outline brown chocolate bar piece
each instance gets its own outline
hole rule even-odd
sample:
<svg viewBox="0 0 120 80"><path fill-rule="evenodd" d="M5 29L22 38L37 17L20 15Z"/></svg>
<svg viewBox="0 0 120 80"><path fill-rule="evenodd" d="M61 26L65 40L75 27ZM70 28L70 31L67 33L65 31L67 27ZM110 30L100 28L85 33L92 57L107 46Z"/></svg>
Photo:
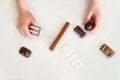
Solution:
<svg viewBox="0 0 120 80"><path fill-rule="evenodd" d="M111 57L116 53L106 44L103 44L100 48L100 49L106 56L110 58Z"/></svg>
<svg viewBox="0 0 120 80"><path fill-rule="evenodd" d="M74 30L81 38L85 37L86 33L87 32L84 32L82 28L80 26L76 26L74 29Z"/></svg>
<svg viewBox="0 0 120 80"><path fill-rule="evenodd" d="M29 49L25 47L21 47L19 51L19 53L27 58L30 57L31 53L32 53Z"/></svg>
<svg viewBox="0 0 120 80"><path fill-rule="evenodd" d="M41 27L33 25L29 25L29 29L31 34L37 36L39 36L41 28Z"/></svg>
<svg viewBox="0 0 120 80"><path fill-rule="evenodd" d="M86 31L90 31L94 28L95 24L95 20L94 16L92 16L89 22L85 24L85 29Z"/></svg>

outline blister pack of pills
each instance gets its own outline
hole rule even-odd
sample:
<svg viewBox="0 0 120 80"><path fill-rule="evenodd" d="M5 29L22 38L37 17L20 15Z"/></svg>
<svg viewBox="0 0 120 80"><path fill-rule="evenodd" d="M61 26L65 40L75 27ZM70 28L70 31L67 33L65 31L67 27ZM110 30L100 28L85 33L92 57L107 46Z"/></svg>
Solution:
<svg viewBox="0 0 120 80"><path fill-rule="evenodd" d="M29 28L31 34L37 36L39 36L41 28L41 27L33 25L30 25Z"/></svg>
<svg viewBox="0 0 120 80"><path fill-rule="evenodd" d="M60 50L64 55L68 61L75 70L79 70L83 65L83 64L79 58L78 55L69 44L66 43L60 46Z"/></svg>

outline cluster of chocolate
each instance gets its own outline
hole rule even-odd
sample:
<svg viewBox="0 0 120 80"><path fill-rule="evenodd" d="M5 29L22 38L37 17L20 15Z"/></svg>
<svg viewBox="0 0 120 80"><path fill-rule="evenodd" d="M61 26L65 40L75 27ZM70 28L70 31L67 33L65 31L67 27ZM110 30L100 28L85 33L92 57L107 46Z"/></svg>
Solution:
<svg viewBox="0 0 120 80"><path fill-rule="evenodd" d="M69 22L66 22L62 29L58 35L49 48L52 52L56 46L57 45L59 41L62 37L68 28L70 24ZM102 45L100 49L106 56L111 57L116 53L109 47L105 44L103 45ZM40 36L39 35L41 28L41 27L33 25L30 25L29 28L31 34L36 36ZM85 24L85 29L86 31L90 31L94 28L95 24L94 16L92 17L91 18L89 22ZM86 33L80 26L76 26L73 30L75 30L73 31L81 37L81 38L85 37ZM30 56L32 52L28 49L24 47L21 47L20 51L19 49L20 54L21 54L26 57L30 57Z"/></svg>
<svg viewBox="0 0 120 80"><path fill-rule="evenodd" d="M90 31L94 28L95 24L95 20L94 16L92 16L89 22L85 24L85 29L86 31ZM86 33L79 25L75 27L74 30L81 38L85 37Z"/></svg>
<svg viewBox="0 0 120 80"><path fill-rule="evenodd" d="M100 49L106 56L110 58L111 57L116 53L108 46L109 45L103 44ZM92 16L89 22L85 24L85 29L86 31L90 31L94 28L95 24L95 20L94 16ZM74 30L74 32L78 34L81 38L85 37L86 33L80 26L76 26L73 30Z"/></svg>

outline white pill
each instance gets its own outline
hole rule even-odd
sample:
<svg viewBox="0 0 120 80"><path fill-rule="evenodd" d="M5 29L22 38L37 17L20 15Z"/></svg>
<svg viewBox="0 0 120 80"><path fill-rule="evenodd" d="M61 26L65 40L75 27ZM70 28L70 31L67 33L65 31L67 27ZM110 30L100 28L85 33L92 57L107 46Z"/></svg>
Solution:
<svg viewBox="0 0 120 80"><path fill-rule="evenodd" d="M37 30L35 33L36 34L38 34Z"/></svg>
<svg viewBox="0 0 120 80"><path fill-rule="evenodd" d="M66 47L67 51L68 50L72 47L68 45Z"/></svg>
<svg viewBox="0 0 120 80"><path fill-rule="evenodd" d="M73 57L70 57L68 58L70 62L71 61L73 60Z"/></svg>
<svg viewBox="0 0 120 80"><path fill-rule="evenodd" d="M73 66L77 65L76 64L75 60L74 62L73 60L71 64L73 65L71 66Z"/></svg>
<svg viewBox="0 0 120 80"><path fill-rule="evenodd" d="M62 51L62 53L66 53L67 50L63 48Z"/></svg>
<svg viewBox="0 0 120 80"><path fill-rule="evenodd" d="M65 52L65 56L69 57L70 55L71 54L67 52L66 54Z"/></svg>
<svg viewBox="0 0 120 80"><path fill-rule="evenodd" d="M34 34L34 32L35 31L31 30L32 34Z"/></svg>
<svg viewBox="0 0 120 80"><path fill-rule="evenodd" d="M79 57L78 59L77 57L76 62L79 63L80 61Z"/></svg>
<svg viewBox="0 0 120 80"><path fill-rule="evenodd" d="M32 30L34 27L35 26L31 26Z"/></svg>
<svg viewBox="0 0 120 80"><path fill-rule="evenodd" d="M79 70L80 67L78 66L73 67L76 69L74 70Z"/></svg>
<svg viewBox="0 0 120 80"><path fill-rule="evenodd" d="M38 26L37 28L36 26L36 30L39 30Z"/></svg>
<svg viewBox="0 0 120 80"><path fill-rule="evenodd" d="M33 29L35 30L36 29L35 25Z"/></svg>
<svg viewBox="0 0 120 80"><path fill-rule="evenodd" d="M74 50L72 49L68 52L73 53L74 53Z"/></svg>
<svg viewBox="0 0 120 80"><path fill-rule="evenodd" d="M77 56L77 54L73 54L73 58L76 58Z"/></svg>

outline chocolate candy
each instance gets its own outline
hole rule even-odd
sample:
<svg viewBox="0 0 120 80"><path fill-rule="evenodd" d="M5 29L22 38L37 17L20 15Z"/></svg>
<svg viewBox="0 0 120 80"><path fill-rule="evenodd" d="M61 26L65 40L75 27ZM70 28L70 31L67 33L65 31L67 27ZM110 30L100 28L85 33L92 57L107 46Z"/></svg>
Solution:
<svg viewBox="0 0 120 80"><path fill-rule="evenodd" d="M95 20L94 16L92 16L89 22L85 24L85 29L86 31L90 31L94 28L95 24Z"/></svg>
<svg viewBox="0 0 120 80"><path fill-rule="evenodd" d="M91 31L93 28L92 24L88 23L85 25L85 30L87 31Z"/></svg>
<svg viewBox="0 0 120 80"><path fill-rule="evenodd" d="M19 51L19 53L27 58L30 57L30 56L32 52L28 49L24 47L21 47Z"/></svg>
<svg viewBox="0 0 120 80"><path fill-rule="evenodd" d="M103 44L100 48L100 49L106 56L110 58L111 57L116 53L106 44Z"/></svg>
<svg viewBox="0 0 120 80"><path fill-rule="evenodd" d="M30 25L29 28L31 34L37 36L39 36L41 28L41 27L33 25Z"/></svg>
<svg viewBox="0 0 120 80"><path fill-rule="evenodd" d="M62 37L65 33L69 27L70 23L68 22L67 21L58 35L50 46L49 48L52 52L53 51L59 42Z"/></svg>
<svg viewBox="0 0 120 80"><path fill-rule="evenodd" d="M76 26L74 29L74 30L82 39L86 34L80 26Z"/></svg>

